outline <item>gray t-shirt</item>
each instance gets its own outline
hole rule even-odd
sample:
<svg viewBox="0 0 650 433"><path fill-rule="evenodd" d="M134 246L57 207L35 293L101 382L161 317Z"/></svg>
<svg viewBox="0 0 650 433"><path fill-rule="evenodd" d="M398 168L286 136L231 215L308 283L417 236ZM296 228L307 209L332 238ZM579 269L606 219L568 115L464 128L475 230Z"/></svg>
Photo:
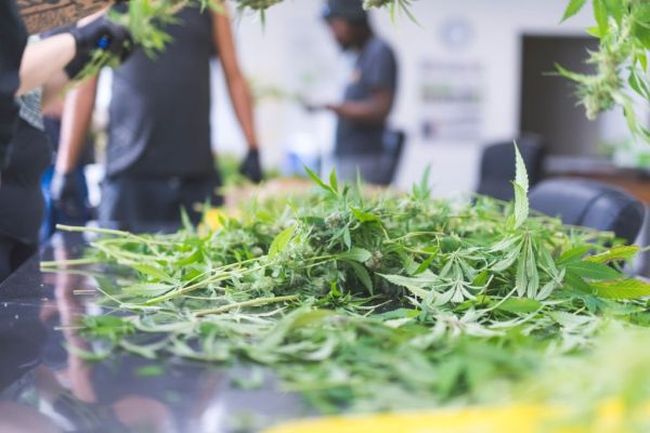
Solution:
<svg viewBox="0 0 650 433"><path fill-rule="evenodd" d="M356 65L345 90L344 101L362 101L368 99L374 90L388 90L395 92L397 88L398 72L397 62L392 48L380 38L373 36L362 49L357 60ZM356 122L347 119L339 118L336 135L335 155L342 156L377 154L381 152L385 124L369 125Z"/></svg>

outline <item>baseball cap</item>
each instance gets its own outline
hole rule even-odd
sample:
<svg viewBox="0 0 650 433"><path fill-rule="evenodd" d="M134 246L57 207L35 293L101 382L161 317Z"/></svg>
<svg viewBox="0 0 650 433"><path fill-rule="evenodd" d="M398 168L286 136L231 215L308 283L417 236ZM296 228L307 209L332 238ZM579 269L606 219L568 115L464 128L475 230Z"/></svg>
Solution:
<svg viewBox="0 0 650 433"><path fill-rule="evenodd" d="M364 21L368 19L368 14L364 8L361 0L327 0L323 8L322 17L327 20L337 17L353 22Z"/></svg>

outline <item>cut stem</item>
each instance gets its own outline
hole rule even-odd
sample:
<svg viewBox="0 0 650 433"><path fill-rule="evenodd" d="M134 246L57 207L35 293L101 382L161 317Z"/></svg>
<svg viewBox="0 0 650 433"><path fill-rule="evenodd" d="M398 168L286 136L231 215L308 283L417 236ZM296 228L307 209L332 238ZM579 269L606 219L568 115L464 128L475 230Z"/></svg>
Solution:
<svg viewBox="0 0 650 433"><path fill-rule="evenodd" d="M207 315L220 314L239 308L250 307L257 307L276 303L293 301L299 298L297 295L288 295L290 296L271 297L254 299L230 304L211 309L200 310L195 313L195 316L200 317Z"/></svg>

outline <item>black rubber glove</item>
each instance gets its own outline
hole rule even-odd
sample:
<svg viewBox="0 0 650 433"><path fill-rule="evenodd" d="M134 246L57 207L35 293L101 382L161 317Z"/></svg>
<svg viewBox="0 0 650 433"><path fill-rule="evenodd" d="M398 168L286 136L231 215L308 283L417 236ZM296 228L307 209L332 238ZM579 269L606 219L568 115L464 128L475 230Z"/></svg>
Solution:
<svg viewBox="0 0 650 433"><path fill-rule="evenodd" d="M53 205L59 215L64 216L68 219L78 219L84 216L85 209L79 204L83 203L83 195L74 172L63 174L56 172L53 175L50 186L50 192Z"/></svg>
<svg viewBox="0 0 650 433"><path fill-rule="evenodd" d="M253 182L258 183L262 181L263 177L261 165L260 161L259 150L255 149L250 149L246 157L242 163L239 170L242 175L243 175Z"/></svg>
<svg viewBox="0 0 650 433"><path fill-rule="evenodd" d="M104 14L88 24L81 27L73 27L69 29L69 33L74 37L76 44L76 53L74 59L64 68L69 78L75 78L92 59L92 52L97 49L107 52L122 62L126 60L133 50L134 45L129 31L124 27L114 22ZM121 4L112 8L111 11L119 11L123 9L125 5Z"/></svg>

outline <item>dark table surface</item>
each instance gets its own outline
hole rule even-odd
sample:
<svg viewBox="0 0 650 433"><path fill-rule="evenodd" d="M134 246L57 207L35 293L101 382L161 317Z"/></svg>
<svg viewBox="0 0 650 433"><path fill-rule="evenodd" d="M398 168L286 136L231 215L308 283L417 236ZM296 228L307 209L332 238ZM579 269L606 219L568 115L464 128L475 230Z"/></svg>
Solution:
<svg viewBox="0 0 650 433"><path fill-rule="evenodd" d="M87 362L72 348L87 349L102 343L84 339L75 327L80 314L99 314L103 312L95 301L93 278L61 272L45 273L40 271L39 260L76 258L82 253L84 242L80 235L58 235L44 248L41 258L34 257L0 286L0 433L27 432L79 432L216 433L256 431L282 420L304 416L308 410L299 396L281 392L270 374L249 368L228 368L173 359L151 360L118 353L102 362ZM234 384L248 381L251 375L262 376L263 386L247 390Z"/></svg>

